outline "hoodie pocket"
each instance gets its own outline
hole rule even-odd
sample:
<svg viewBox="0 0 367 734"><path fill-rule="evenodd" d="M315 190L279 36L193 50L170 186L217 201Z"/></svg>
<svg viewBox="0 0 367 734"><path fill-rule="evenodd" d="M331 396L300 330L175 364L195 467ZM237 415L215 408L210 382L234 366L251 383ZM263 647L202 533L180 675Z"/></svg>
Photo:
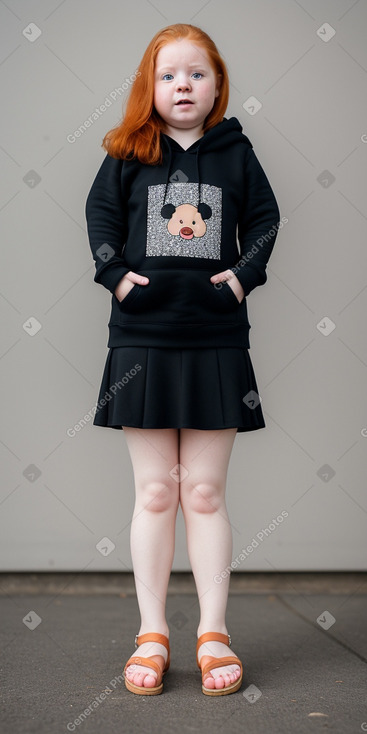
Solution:
<svg viewBox="0 0 367 734"><path fill-rule="evenodd" d="M139 292L138 288L138 284L134 284L134 285L123 298L121 302L114 293L115 300L118 305L119 309L126 311L129 311L130 302L134 301Z"/></svg>
<svg viewBox="0 0 367 734"><path fill-rule="evenodd" d="M219 291L227 301L230 310L240 306L240 302L234 292L230 286L228 281L214 285L212 284L215 290Z"/></svg>
<svg viewBox="0 0 367 734"><path fill-rule="evenodd" d="M228 321L236 321L240 303L227 282L221 284L221 287L216 286L209 280L218 270L206 271L202 270L165 268L167 269L139 270L135 272L149 278L149 283L145 285L135 284L121 302L117 301L120 313L120 322L125 323L131 320L128 315L135 314L134 321L147 322L211 323L215 314L228 314Z"/></svg>

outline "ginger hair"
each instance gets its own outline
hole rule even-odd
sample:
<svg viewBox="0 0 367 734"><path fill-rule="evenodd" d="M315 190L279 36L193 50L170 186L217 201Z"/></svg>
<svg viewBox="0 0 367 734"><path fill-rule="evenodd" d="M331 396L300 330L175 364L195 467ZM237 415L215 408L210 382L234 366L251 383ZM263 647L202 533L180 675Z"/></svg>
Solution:
<svg viewBox="0 0 367 734"><path fill-rule="evenodd" d="M154 78L156 58L159 51L165 44L182 39L188 40L205 49L210 63L215 73L221 75L219 92L212 109L204 121L203 129L204 133L222 120L228 104L229 92L229 79L225 63L221 57L215 44L208 34L196 26L178 23L166 27L161 30L153 37L146 50L139 66L139 72L134 81L129 94L124 117L120 124L105 134L101 145L111 157L126 159L137 158L141 163L154 165L162 162L162 153L160 141L160 132L164 130L164 122L154 107Z"/></svg>

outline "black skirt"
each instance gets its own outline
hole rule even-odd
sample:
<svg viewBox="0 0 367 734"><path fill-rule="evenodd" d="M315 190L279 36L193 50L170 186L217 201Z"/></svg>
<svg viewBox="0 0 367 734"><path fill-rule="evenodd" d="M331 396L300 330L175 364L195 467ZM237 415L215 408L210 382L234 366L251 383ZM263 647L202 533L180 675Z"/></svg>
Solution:
<svg viewBox="0 0 367 734"><path fill-rule="evenodd" d="M139 347L110 347L104 370L93 425L121 429L125 426L141 428L189 428L205 430L214 430L236 427L238 432L250 431L266 427L251 359L247 348L183 348Z"/></svg>

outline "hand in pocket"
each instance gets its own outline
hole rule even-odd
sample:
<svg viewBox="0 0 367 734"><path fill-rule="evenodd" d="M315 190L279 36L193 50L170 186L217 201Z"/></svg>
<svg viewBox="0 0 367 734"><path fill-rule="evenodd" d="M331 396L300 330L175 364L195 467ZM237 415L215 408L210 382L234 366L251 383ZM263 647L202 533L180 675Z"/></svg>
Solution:
<svg viewBox="0 0 367 734"><path fill-rule="evenodd" d="M134 286L135 284L146 285L149 283L149 279L136 273L132 271L125 274L118 284L115 290L115 295L121 304L122 301Z"/></svg>
<svg viewBox="0 0 367 734"><path fill-rule="evenodd" d="M245 297L245 292L239 280L235 274L232 270L229 269L216 274L210 278L211 282L215 284L222 282L227 282L229 287L231 288L239 303L243 301Z"/></svg>

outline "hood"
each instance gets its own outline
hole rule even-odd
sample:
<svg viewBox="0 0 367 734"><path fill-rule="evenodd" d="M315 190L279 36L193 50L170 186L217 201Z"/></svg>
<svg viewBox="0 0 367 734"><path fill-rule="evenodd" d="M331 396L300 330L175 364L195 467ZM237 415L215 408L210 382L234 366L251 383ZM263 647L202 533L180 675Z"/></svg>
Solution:
<svg viewBox="0 0 367 734"><path fill-rule="evenodd" d="M253 148L252 144L248 137L243 134L241 125L237 118L233 117L228 119L224 117L222 121L207 131L185 151L176 141L165 133L161 132L161 140L163 155L163 161L162 165L167 167L163 205L165 204L169 179L171 173L172 157L173 152L184 152L190 155L195 155L196 159L196 164L198 184L198 201L197 208L200 213L201 198L200 177L200 169L199 158L200 154L214 153L218 148L222 151L226 148L239 143L245 144Z"/></svg>

